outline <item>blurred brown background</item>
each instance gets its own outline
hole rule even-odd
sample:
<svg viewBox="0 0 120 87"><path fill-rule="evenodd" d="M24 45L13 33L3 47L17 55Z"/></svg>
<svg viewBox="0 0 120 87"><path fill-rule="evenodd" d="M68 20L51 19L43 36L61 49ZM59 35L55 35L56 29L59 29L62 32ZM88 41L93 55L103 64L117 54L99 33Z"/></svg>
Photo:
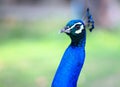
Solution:
<svg viewBox="0 0 120 87"><path fill-rule="evenodd" d="M22 20L31 20L41 18L45 18L49 16L53 16L54 17L59 15L64 16L71 16L70 9L70 0L0 0L0 17L1 19L6 18L11 18L11 17L15 19ZM115 25L119 23L120 17L120 1L118 0L95 0L97 1L91 0L92 8L94 10L93 14L97 25L105 26L110 27L112 27L108 25Z"/></svg>

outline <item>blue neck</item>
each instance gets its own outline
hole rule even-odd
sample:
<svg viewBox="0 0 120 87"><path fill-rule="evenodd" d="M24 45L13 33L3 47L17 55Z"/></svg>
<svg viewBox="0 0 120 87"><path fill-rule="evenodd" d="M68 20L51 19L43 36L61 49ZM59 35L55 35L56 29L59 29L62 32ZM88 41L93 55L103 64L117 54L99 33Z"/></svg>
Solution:
<svg viewBox="0 0 120 87"><path fill-rule="evenodd" d="M77 85L77 81L83 65L84 64L85 54L85 44L86 38L86 34L85 32L83 36L78 39L76 39L72 37L71 36L71 40L72 40L70 45L66 50L63 56L59 66L56 73L52 83L52 87L76 87Z"/></svg>

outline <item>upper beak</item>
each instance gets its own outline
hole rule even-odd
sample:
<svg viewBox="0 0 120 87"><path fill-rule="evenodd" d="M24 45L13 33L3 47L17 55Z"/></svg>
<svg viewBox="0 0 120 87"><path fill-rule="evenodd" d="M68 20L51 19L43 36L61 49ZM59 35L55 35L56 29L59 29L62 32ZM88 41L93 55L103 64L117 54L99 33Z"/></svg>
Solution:
<svg viewBox="0 0 120 87"><path fill-rule="evenodd" d="M67 27L66 27L62 29L61 28L60 33L70 33L70 29Z"/></svg>

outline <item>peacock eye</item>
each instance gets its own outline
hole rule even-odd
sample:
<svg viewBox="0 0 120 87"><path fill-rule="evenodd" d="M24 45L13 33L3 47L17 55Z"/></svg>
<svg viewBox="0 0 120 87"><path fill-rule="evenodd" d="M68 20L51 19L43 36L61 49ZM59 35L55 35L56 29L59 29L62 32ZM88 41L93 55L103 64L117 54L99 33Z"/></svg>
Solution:
<svg viewBox="0 0 120 87"><path fill-rule="evenodd" d="M74 27L78 30L80 29L80 25L78 24Z"/></svg>

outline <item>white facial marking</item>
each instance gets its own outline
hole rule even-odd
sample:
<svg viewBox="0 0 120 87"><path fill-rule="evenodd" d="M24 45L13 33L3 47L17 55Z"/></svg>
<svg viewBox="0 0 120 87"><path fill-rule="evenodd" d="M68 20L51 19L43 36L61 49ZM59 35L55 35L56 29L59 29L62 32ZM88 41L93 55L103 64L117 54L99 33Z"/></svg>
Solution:
<svg viewBox="0 0 120 87"><path fill-rule="evenodd" d="M83 23L80 22L76 23L66 30L71 30L73 28L78 24L82 24Z"/></svg>
<svg viewBox="0 0 120 87"><path fill-rule="evenodd" d="M84 28L84 27L85 26L81 25L79 30L75 31L76 35L77 34L81 33Z"/></svg>

